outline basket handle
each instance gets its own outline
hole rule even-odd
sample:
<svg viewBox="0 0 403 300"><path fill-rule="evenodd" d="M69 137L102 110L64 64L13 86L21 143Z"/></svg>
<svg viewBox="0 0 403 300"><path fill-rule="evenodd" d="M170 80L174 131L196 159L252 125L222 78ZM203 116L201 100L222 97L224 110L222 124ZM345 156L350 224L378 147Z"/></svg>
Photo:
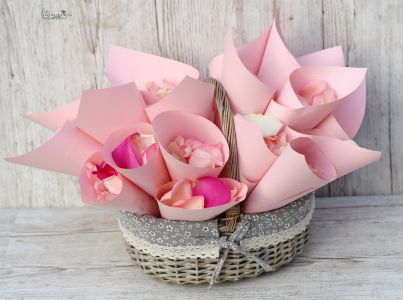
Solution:
<svg viewBox="0 0 403 300"><path fill-rule="evenodd" d="M227 141L230 151L229 158L220 175L222 177L231 178L238 181L240 180L237 144L235 128L233 116L228 97L222 84L213 78L209 78L208 82L215 85L215 91L214 95L220 124L222 132ZM235 231L236 225L240 215L240 205L238 204L229 209L219 218L220 230L221 234L229 234Z"/></svg>

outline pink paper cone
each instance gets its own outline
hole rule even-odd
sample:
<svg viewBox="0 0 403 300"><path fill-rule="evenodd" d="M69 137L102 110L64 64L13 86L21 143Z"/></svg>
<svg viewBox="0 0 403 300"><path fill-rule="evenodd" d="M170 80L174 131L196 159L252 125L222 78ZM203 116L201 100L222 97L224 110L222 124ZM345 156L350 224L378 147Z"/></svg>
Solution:
<svg viewBox="0 0 403 300"><path fill-rule="evenodd" d="M135 132L142 133L152 134L153 132L151 125L147 123L139 123L129 128L121 129L116 131L110 136L109 136L104 145L103 152L105 161L121 174L123 175L153 197L157 191L158 188L165 183L171 181L160 151L157 151L149 161L144 165L136 168L130 169L119 168L116 164L112 156L113 150L126 138Z"/></svg>
<svg viewBox="0 0 403 300"><path fill-rule="evenodd" d="M107 207L122 210L132 211L138 214L144 214L156 216L159 216L159 210L156 201L135 185L122 176L123 186L119 195L111 195L107 201L101 203L97 201L97 195L88 177L84 163L80 176L80 189L82 201L87 204ZM96 165L102 161L102 153L98 151L86 160Z"/></svg>
<svg viewBox="0 0 403 300"><path fill-rule="evenodd" d="M241 116L236 115L234 118L237 141L241 182L247 184L250 191L253 187L264 175L277 158L277 156L271 152L265 143L259 127L255 124L242 118Z"/></svg>
<svg viewBox="0 0 403 300"><path fill-rule="evenodd" d="M201 168L195 167L180 161L173 156L165 149L179 134L186 138L194 138L206 144L216 144L221 143L225 160L224 165L227 161L229 156L229 150L227 142L219 129L210 121L200 116L189 113L178 111L168 111L162 113L155 117L152 123L155 136L158 142L164 159L171 177L174 180L187 179L194 180L203 176L218 176L224 167L217 167L213 169Z"/></svg>
<svg viewBox="0 0 403 300"><path fill-rule="evenodd" d="M334 116L338 123L348 135L351 139L355 137L361 125L364 118L365 113L366 99L366 84L364 80L359 87L342 101L332 114Z"/></svg>
<svg viewBox="0 0 403 300"><path fill-rule="evenodd" d="M102 146L96 141L78 128L74 126L71 122L67 121L63 127L47 142L31 152L15 157L5 159L12 163L20 164L43 169L79 176L81 171L82 166L87 157L95 152L100 151Z"/></svg>
<svg viewBox="0 0 403 300"><path fill-rule="evenodd" d="M76 117L79 105L79 100L75 100L61 107L51 110L32 114L24 115L24 117L36 123L53 131L57 131L64 125L66 121L73 121Z"/></svg>
<svg viewBox="0 0 403 300"><path fill-rule="evenodd" d="M260 80L273 90L280 90L288 78L291 72L300 67L299 63L286 46L282 38L279 28L278 21L278 16L273 21L266 48L264 53L259 71L257 75Z"/></svg>
<svg viewBox="0 0 403 300"><path fill-rule="evenodd" d="M227 34L223 59L223 64L221 81L229 97L232 109L234 112L243 114L254 113L263 113L267 106L275 90L267 86L256 77L256 75L249 70L242 61L233 43L231 33Z"/></svg>
<svg viewBox="0 0 403 300"><path fill-rule="evenodd" d="M178 110L193 113L212 120L213 111L214 89L213 85L194 79L190 77L186 77L169 95L155 103L147 107L146 110L148 116L151 121L161 112L172 110Z"/></svg>
<svg viewBox="0 0 403 300"><path fill-rule="evenodd" d="M371 164L379 159L381 154L380 152L361 147L350 140L341 140L341 139L329 136L311 135L298 132L288 128L287 131L287 135L290 140L296 139L301 137L310 138L315 144L316 148L322 152L329 160L335 168L338 178L365 166Z"/></svg>
<svg viewBox="0 0 403 300"><path fill-rule="evenodd" d="M125 48L116 46L112 46L110 49L106 68L106 72L109 80L113 86L115 86L135 82L138 88L143 91L146 90L146 84L150 81L161 81L162 79L166 79L178 83L184 79L187 76L194 78L199 78L199 72L191 66L177 61L146 53Z"/></svg>
<svg viewBox="0 0 403 300"><path fill-rule="evenodd" d="M380 159L381 154L379 151L375 151L361 147L350 141L345 141L330 137L318 136L311 136L311 138L315 144L318 150L325 154L335 168L338 178L372 163Z"/></svg>
<svg viewBox="0 0 403 300"><path fill-rule="evenodd" d="M215 79L220 81L222 76L222 67L223 63L224 55L222 52L221 54L217 55L214 57L212 59L209 63L208 68L209 73L209 77L215 78Z"/></svg>
<svg viewBox="0 0 403 300"><path fill-rule="evenodd" d="M256 75L260 68L262 57L266 47L267 41L270 31L270 26L260 37L252 41L242 45L236 48L237 53L242 63L251 73ZM220 80L222 76L222 72L223 64L224 54L219 54L210 61L209 66L209 76Z"/></svg>
<svg viewBox="0 0 403 300"><path fill-rule="evenodd" d="M170 220L196 221L203 221L212 219L216 217L230 208L237 204L241 203L245 199L235 202L235 201L227 203L223 205L200 209L190 209L175 207L173 207L166 205L159 200L165 193L172 189L175 182L169 182L161 187L157 193L156 197L158 205L161 215L161 217ZM233 179L221 178L223 180L229 185L236 183Z"/></svg>
<svg viewBox="0 0 403 300"><path fill-rule="evenodd" d="M326 81L333 90L335 90L338 100L343 99L352 94L362 84L365 79L366 69L364 68L331 67L303 67L296 70L290 74L288 82L281 91L277 100L279 104L292 108L296 108L303 107L297 95L302 86L308 81L313 80L321 80Z"/></svg>
<svg viewBox="0 0 403 300"><path fill-rule="evenodd" d="M337 175L335 169L327 157L319 150L311 139L307 138L298 138L290 142L290 143L256 186L244 203L242 209L246 213L259 213L275 209L285 205L310 192L319 188L335 179ZM308 162L314 163L315 166L321 170L322 178L316 176L308 165Z"/></svg>
<svg viewBox="0 0 403 300"><path fill-rule="evenodd" d="M343 118L345 125L339 124L344 130L345 127L352 128L358 128L361 123L365 104L362 100L362 94L358 94L354 92L360 88L365 78L366 69L354 68L330 67L303 67L293 72L281 91L276 101L271 101L265 113L267 115L271 115L276 117L289 126L299 131L304 131L312 129L325 119L328 115L337 110L339 106L344 105L357 113L356 117L351 116L352 112L349 113L350 119ZM315 79L325 80L336 92L338 100L325 104L313 106L303 106L298 98L297 93L305 82Z"/></svg>
<svg viewBox="0 0 403 300"><path fill-rule="evenodd" d="M305 55L297 58L298 63L302 66L336 66L345 67L345 62L343 53L341 45L335 47L329 48Z"/></svg>
<svg viewBox="0 0 403 300"><path fill-rule="evenodd" d="M342 140L347 140L352 138L347 134L333 115L329 115L317 125L313 128L305 131L303 132L309 135L326 136L338 138Z"/></svg>
<svg viewBox="0 0 403 300"><path fill-rule="evenodd" d="M141 96L134 83L111 88L95 90L89 90L83 91L75 124L84 131L103 144L107 137L117 129L130 126L138 122L149 122L144 110L145 105Z"/></svg>

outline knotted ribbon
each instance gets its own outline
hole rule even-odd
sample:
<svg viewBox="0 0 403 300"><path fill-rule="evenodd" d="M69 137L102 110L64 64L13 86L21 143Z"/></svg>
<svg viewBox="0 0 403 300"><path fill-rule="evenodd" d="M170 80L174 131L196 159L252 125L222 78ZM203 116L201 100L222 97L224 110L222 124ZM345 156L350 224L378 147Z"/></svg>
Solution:
<svg viewBox="0 0 403 300"><path fill-rule="evenodd" d="M259 258L243 248L239 243L249 230L251 224L249 220L242 220L237 226L236 230L229 236L221 236L219 243L220 250L225 249L224 253L221 256L213 272L210 283L209 288L213 287L217 280L221 272L223 266L228 257L230 250L243 255L259 264L266 272L273 271L273 268L265 262Z"/></svg>

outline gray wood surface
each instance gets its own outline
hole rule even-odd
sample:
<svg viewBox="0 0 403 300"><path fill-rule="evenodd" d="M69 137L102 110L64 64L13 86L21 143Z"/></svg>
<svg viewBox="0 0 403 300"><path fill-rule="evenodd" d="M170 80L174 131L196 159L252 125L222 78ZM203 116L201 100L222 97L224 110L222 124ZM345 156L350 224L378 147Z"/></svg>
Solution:
<svg viewBox="0 0 403 300"><path fill-rule="evenodd" d="M403 76L402 36L403 32L403 2L398 0L369 1L329 0L278 1L270 0L233 1L229 0L166 1L136 0L87 1L47 0L40 1L0 0L0 137L0 155L4 157L27 152L47 140L51 133L21 118L21 114L46 110L79 97L81 89L107 87L107 82L104 73L106 55L110 45L115 44L180 60L198 67L205 78L208 60L223 49L223 37L229 27L235 27L235 38L237 43L244 42L260 34L271 21L276 6L281 9L281 27L291 49L298 55L341 44L349 66L368 67L368 107L363 126L356 140L364 146L383 151L380 162L349 175L322 189L318 194L328 196L379 194L403 194L403 150L401 144L403 140L403 107L401 83ZM9 164L0 160L0 207L59 207L80 205L77 180L71 177ZM41 20L41 8L56 12L63 9L73 15L65 20Z"/></svg>
<svg viewBox="0 0 403 300"><path fill-rule="evenodd" d="M150 278L134 266L128 255L114 215L111 211L90 208L0 209L0 299L63 299L67 298L88 299L250 299L355 299L402 299L403 291L403 218L403 196L398 196L368 197L322 198L318 200L312 223L311 239L303 254L292 263L276 272L234 283L218 285L210 291L206 286L179 286L165 284Z"/></svg>

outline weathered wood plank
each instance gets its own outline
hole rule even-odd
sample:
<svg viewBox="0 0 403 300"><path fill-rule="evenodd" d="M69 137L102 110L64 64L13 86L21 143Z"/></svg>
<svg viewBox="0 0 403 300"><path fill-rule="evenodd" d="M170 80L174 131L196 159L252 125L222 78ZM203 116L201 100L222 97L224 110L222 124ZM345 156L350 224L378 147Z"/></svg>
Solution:
<svg viewBox="0 0 403 300"><path fill-rule="evenodd" d="M365 119L356 139L358 143L366 147L382 151L382 157L380 162L346 176L330 185L330 195L386 194L395 193L402 193L402 148L400 143L402 139L401 124L402 101L399 97L400 89L396 87L396 79L402 77L402 60L400 47L401 43L402 15L402 1L382 1L382 3L374 1L344 1L324 1L324 43L325 47L342 44L349 66L356 67L368 67L367 80L367 107Z"/></svg>
<svg viewBox="0 0 403 300"><path fill-rule="evenodd" d="M357 139L363 146L383 150L383 155L380 162L339 180L318 192L319 195L392 194L403 193L403 150L401 145L403 120L402 92L399 85L403 70L403 59L399 52L402 47L401 35L403 3L396 0L375 1L319 0L289 1L244 0L150 1L145 0L127 1L39 1L0 1L0 44L2 48L0 55L0 91L2 106L0 153L3 157L26 152L40 145L50 136L50 132L21 119L21 114L49 109L63 104L79 96L82 89L108 86L104 74L105 60L109 46L115 44L181 60L200 69L206 78L208 60L223 49L223 38L228 28L234 27L236 43L244 42L259 35L271 21L276 7L280 8L280 24L291 50L298 55L336 45L342 44L350 66L368 66L368 104L367 115ZM0 207L45 207L81 205L79 195L77 181L71 177L9 164L0 160ZM69 19L58 21L41 20L40 14L42 7L51 11L67 10L73 15Z"/></svg>
<svg viewBox="0 0 403 300"><path fill-rule="evenodd" d="M120 298L153 299L319 299L399 299L403 293L402 281L403 277L403 235L402 230L403 198L396 196L382 197L325 198L317 200L317 207L312 224L311 241L305 252L290 265L277 272L249 280L215 286L214 290L207 290L206 285L197 287L168 285L151 279L135 267L125 251L125 246L117 227L113 211L87 208L53 209L0 209L0 298L27 298L32 299L55 298L59 299L76 298L116 299Z"/></svg>
<svg viewBox="0 0 403 300"><path fill-rule="evenodd" d="M41 111L62 105L79 96L82 89L106 87L107 83L104 73L106 56L110 45L115 44L149 52L159 54L155 16L154 2L145 0L129 1L24 1L0 1L0 44L2 48L0 56L0 89L2 105L0 123L0 130L2 138L0 145L0 152L3 157L28 152L46 141L52 133L20 118L22 114ZM0 186L0 207L45 207L81 205L77 180L72 177L10 164L0 160L0 175L2 179ZM65 20L41 20L41 8L58 13L62 8L73 15Z"/></svg>

